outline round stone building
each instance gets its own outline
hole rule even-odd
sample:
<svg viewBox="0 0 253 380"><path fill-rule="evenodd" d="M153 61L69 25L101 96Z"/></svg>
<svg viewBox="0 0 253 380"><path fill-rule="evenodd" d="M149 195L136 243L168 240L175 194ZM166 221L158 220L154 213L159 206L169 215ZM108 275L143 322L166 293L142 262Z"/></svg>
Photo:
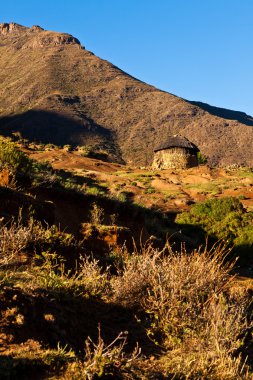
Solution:
<svg viewBox="0 0 253 380"><path fill-rule="evenodd" d="M177 169L177 168L181 169L193 167L198 165L198 161L197 154L199 150L196 145L191 142L186 138L182 136L175 135L168 137L167 141L157 146L154 150L154 158L152 166L155 169Z"/></svg>

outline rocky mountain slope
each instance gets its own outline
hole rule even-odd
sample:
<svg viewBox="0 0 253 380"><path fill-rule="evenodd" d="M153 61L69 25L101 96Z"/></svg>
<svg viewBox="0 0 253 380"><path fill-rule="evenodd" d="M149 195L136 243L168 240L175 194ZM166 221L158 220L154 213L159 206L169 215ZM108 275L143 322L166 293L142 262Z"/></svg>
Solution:
<svg viewBox="0 0 253 380"><path fill-rule="evenodd" d="M209 157L209 162L214 165L240 164L253 165L253 118L241 112L225 110L196 102L190 102L168 93L159 90L132 77L110 63L97 57L83 47L77 39L68 34L46 31L37 26L28 28L12 23L10 24L0 24L0 134L7 135L19 131L24 138L45 143L81 145L89 145L109 152L112 161L124 162L136 165L149 165L152 161L154 147L172 134L182 134L198 146L201 152Z"/></svg>

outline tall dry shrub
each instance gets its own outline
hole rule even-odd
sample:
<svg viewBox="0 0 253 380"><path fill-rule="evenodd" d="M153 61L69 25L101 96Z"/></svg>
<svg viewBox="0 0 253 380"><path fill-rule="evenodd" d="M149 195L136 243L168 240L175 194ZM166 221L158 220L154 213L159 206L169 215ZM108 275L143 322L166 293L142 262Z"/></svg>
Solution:
<svg viewBox="0 0 253 380"><path fill-rule="evenodd" d="M166 373L174 374L176 378L203 379L230 379L247 378L246 371L243 361L236 353L243 342L243 338L247 329L247 315L248 301L246 295L231 296L229 290L231 282L233 278L230 274L233 265L226 262L227 250L220 245L216 245L209 251L205 249L195 250L189 254L184 248L179 252L174 253L170 246L161 252L149 246L140 254L125 255L123 268L119 272L119 276L113 283L115 301L134 307L145 312L146 320L147 334L164 352L164 367Z"/></svg>
<svg viewBox="0 0 253 380"><path fill-rule="evenodd" d="M33 227L31 222L28 226L23 226L19 219L17 222L13 221L7 224L4 224L2 219L0 222L0 266L6 265L12 263L12 264L16 262L20 259L20 255L27 246L30 240L31 240Z"/></svg>

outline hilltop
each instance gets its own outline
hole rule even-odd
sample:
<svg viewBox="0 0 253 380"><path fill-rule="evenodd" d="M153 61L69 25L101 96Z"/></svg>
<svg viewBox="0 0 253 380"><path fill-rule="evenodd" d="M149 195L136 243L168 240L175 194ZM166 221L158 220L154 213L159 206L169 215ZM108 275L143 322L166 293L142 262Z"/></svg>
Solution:
<svg viewBox="0 0 253 380"><path fill-rule="evenodd" d="M61 145L70 144L74 146L91 146L94 150L107 154L110 161L135 165L148 165L153 161L153 148L170 134L182 134L195 143L203 154L208 156L210 165L224 165L235 164L253 166L252 150L253 146L253 118L241 112L232 111L210 106L199 102L191 102L160 90L140 81L85 49L76 38L68 34L46 31L37 25L29 28L13 23L0 25L0 133L7 136L18 131L25 138L31 141Z"/></svg>

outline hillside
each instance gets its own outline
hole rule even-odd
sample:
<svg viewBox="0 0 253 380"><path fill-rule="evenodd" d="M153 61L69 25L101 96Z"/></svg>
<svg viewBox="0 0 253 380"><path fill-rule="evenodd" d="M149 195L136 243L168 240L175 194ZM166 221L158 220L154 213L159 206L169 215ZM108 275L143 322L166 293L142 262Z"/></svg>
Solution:
<svg viewBox="0 0 253 380"><path fill-rule="evenodd" d="M253 290L252 270L253 224L253 171L248 168L212 168L205 166L183 170L151 171L85 157L81 152L40 145L13 142L0 137L0 370L0 379L129 380L210 379L217 380L252 380L253 338L252 298Z"/></svg>
<svg viewBox="0 0 253 380"><path fill-rule="evenodd" d="M202 153L208 156L210 164L215 165L240 164L253 165L252 151L253 145L253 119L242 112L225 110L197 102L191 102L159 90L132 77L110 63L97 57L80 45L77 39L68 34L46 31L39 27L27 28L13 23L0 25L0 132L4 135L9 135L20 130L22 136L32 141L62 145L66 144L77 145L89 145L100 151L107 151L111 161L136 165L149 165L152 161L154 147L169 135L180 133L187 137L199 147Z"/></svg>

